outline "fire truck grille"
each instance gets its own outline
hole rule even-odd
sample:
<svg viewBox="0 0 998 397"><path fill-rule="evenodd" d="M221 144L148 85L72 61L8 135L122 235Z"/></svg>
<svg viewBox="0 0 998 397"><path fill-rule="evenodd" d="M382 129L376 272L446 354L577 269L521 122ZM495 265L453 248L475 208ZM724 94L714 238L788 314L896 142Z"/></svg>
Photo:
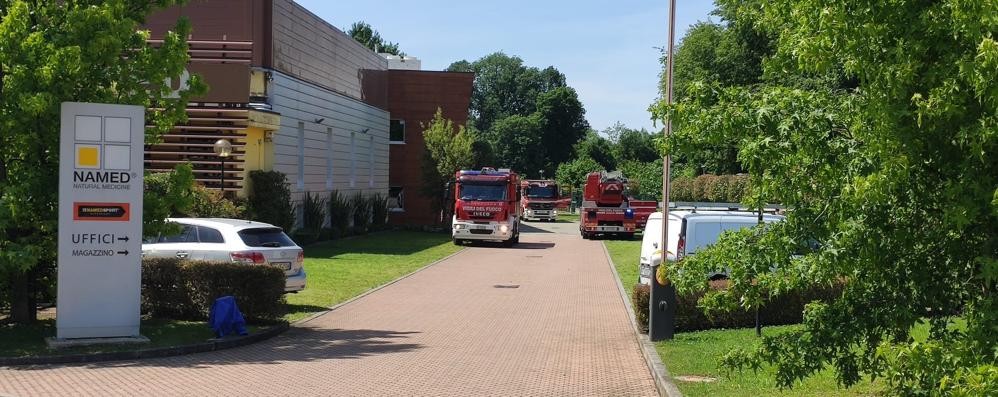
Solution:
<svg viewBox="0 0 998 397"><path fill-rule="evenodd" d="M529 206L530 209L539 210L549 210L554 208L554 204L550 203L530 203Z"/></svg>
<svg viewBox="0 0 998 397"><path fill-rule="evenodd" d="M472 234L492 234L492 230L484 229L471 229L470 232Z"/></svg>

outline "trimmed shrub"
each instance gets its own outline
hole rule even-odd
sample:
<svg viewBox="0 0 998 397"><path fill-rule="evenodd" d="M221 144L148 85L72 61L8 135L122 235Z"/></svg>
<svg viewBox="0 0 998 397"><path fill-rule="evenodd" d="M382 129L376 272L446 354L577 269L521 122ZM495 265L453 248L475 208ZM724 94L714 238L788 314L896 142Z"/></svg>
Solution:
<svg viewBox="0 0 998 397"><path fill-rule="evenodd" d="M192 301L183 266L183 261L178 258L144 258L141 263L142 267L141 282L141 301L142 311L155 317L163 318L190 319L199 317Z"/></svg>
<svg viewBox="0 0 998 397"><path fill-rule="evenodd" d="M333 238L338 238L347 235L351 219L351 202L337 191L332 191L328 200L327 200L331 222L331 233Z"/></svg>
<svg viewBox="0 0 998 397"><path fill-rule="evenodd" d="M295 222L294 210L292 206L290 189L287 184L285 174L275 171L258 171L251 171L249 175L251 184L247 204L247 214L250 219L271 224L282 228L286 231L292 230Z"/></svg>
<svg viewBox="0 0 998 397"><path fill-rule="evenodd" d="M286 280L283 270L275 267L234 263L198 261L182 261L176 258L151 258L142 260L142 307L144 312L155 317L194 320L206 320L212 303L219 297L230 295L234 296L241 312L247 320L260 321L279 320L285 311L284 288Z"/></svg>
<svg viewBox="0 0 998 397"><path fill-rule="evenodd" d="M356 234L363 234L367 232L371 217L370 204L366 198L359 192L350 198L350 205L352 210L353 228L353 232Z"/></svg>
<svg viewBox="0 0 998 397"><path fill-rule="evenodd" d="M211 306L215 299L229 295L234 296L240 310L248 320L277 320L284 314L285 309L284 290L286 279L284 270L273 266L197 261L192 261L183 265L194 307L207 318Z"/></svg>
<svg viewBox="0 0 998 397"><path fill-rule="evenodd" d="M371 220L371 230L382 230L387 227L388 217L388 197L378 193L369 197L369 203L371 210L372 217Z"/></svg>
<svg viewBox="0 0 998 397"><path fill-rule="evenodd" d="M683 177L671 181L671 188L670 195L672 201L694 201L693 186L693 179Z"/></svg>
<svg viewBox="0 0 998 397"><path fill-rule="evenodd" d="M749 185L748 176L744 174L737 175L730 175L728 179L728 184L726 188L726 202L738 203L742 202L744 198L748 196L748 189Z"/></svg>
<svg viewBox="0 0 998 397"><path fill-rule="evenodd" d="M718 202L741 203L748 194L748 176L743 174L735 175L714 175L706 174L695 178L679 177L671 180L671 201L707 202Z"/></svg>
<svg viewBox="0 0 998 397"><path fill-rule="evenodd" d="M191 193L192 203L190 207L183 215L187 217L216 218L229 218L240 219L244 217L245 213L245 208L243 204L223 197L220 191L212 190L200 185L195 185Z"/></svg>
<svg viewBox="0 0 998 397"><path fill-rule="evenodd" d="M634 287L631 298L632 308L634 310L637 323L642 332L647 332L649 325L650 286L638 283Z"/></svg>
<svg viewBox="0 0 998 397"><path fill-rule="evenodd" d="M738 310L729 312L717 313L709 316L696 304L704 294L686 294L677 296L677 308L675 322L676 332L683 332L723 328L746 328L755 326L755 311ZM796 324L803 322L803 312L805 305L813 301L828 302L842 294L842 285L816 288L801 292L791 293L776 297L772 297L760 307L760 322L765 326ZM632 301L636 319L644 331L648 329L648 306L650 298L650 287L639 283L634 290ZM727 287L727 280L717 280L710 283L711 289L720 290Z"/></svg>

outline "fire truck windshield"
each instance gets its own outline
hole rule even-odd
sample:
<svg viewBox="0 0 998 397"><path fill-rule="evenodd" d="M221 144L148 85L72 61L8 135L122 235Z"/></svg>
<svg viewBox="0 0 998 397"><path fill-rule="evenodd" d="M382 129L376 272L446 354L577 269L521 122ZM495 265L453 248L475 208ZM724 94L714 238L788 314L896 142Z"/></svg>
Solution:
<svg viewBox="0 0 998 397"><path fill-rule="evenodd" d="M505 201L506 197L506 185L494 184L474 184L462 183L460 186L460 199L470 201Z"/></svg>
<svg viewBox="0 0 998 397"><path fill-rule="evenodd" d="M526 196L529 198L557 198L555 186L528 186L526 190Z"/></svg>

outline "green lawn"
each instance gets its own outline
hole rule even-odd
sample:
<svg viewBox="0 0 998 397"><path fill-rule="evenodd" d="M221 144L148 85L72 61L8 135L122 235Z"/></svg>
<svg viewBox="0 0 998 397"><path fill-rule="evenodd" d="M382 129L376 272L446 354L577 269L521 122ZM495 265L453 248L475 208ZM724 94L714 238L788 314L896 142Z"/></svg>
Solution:
<svg viewBox="0 0 998 397"><path fill-rule="evenodd" d="M285 318L290 321L298 320L354 297L414 271L432 262L458 251L460 247L452 245L449 234L400 231L389 231L323 243L305 247L305 269L307 273L307 288L302 292L287 295L289 311Z"/></svg>
<svg viewBox="0 0 998 397"><path fill-rule="evenodd" d="M54 350L49 349L43 339L56 335L55 319L45 319L28 326L12 325L0 325L0 357L16 357L27 356L109 352L182 345L204 342L215 337L205 322L156 319L145 319L141 322L140 333L150 339L150 343L141 345L114 345L92 346ZM250 333L258 331L261 327L248 326Z"/></svg>
<svg viewBox="0 0 998 397"><path fill-rule="evenodd" d="M848 389L841 389L836 384L832 372L828 369L790 390L782 391L775 386L772 368L764 368L757 373L750 371L727 374L719 365L721 357L736 347L749 348L759 343L753 329L735 329L731 330L714 330L676 334L675 339L656 343L656 348L663 362L672 376L704 376L718 379L710 383L674 381L682 392L686 396L814 396L853 396L874 395L883 390L878 385L866 380ZM609 241L604 241L629 297L638 276L638 263L640 251L640 241ZM782 332L797 326L764 327L764 334Z"/></svg>
<svg viewBox="0 0 998 397"><path fill-rule="evenodd" d="M556 222L567 222L569 223L574 222L578 222L580 218L579 214L568 213L559 211L559 212L556 218Z"/></svg>

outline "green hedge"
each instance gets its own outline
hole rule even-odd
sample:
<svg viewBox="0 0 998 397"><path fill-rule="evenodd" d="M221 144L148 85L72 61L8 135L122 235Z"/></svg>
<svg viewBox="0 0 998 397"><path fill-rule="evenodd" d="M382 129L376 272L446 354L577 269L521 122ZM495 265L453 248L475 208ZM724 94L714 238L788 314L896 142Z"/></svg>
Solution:
<svg viewBox="0 0 998 397"><path fill-rule="evenodd" d="M683 332L722 328L746 328L755 326L755 312L742 310L722 313L715 313L711 316L707 316L697 303L704 293L677 295L677 311L675 321L676 332ZM838 286L818 288L772 298L760 308L760 321L764 326L794 324L802 323L804 306L813 301L829 301L841 295L842 287ZM640 326L647 331L648 321L649 286L642 284L636 284L631 298L636 318ZM726 288L727 280L711 281L711 288L717 290Z"/></svg>
<svg viewBox="0 0 998 397"><path fill-rule="evenodd" d="M671 181L671 201L718 202L741 203L748 195L748 176L743 174L737 175L714 175L706 174L695 178L679 177Z"/></svg>
<svg viewBox="0 0 998 397"><path fill-rule="evenodd" d="M214 299L229 295L234 296L240 310L248 320L265 321L278 320L283 316L285 309L284 290L286 279L283 270L275 267L222 262L184 261L174 258L155 258L142 260L142 311L155 317L206 320Z"/></svg>

